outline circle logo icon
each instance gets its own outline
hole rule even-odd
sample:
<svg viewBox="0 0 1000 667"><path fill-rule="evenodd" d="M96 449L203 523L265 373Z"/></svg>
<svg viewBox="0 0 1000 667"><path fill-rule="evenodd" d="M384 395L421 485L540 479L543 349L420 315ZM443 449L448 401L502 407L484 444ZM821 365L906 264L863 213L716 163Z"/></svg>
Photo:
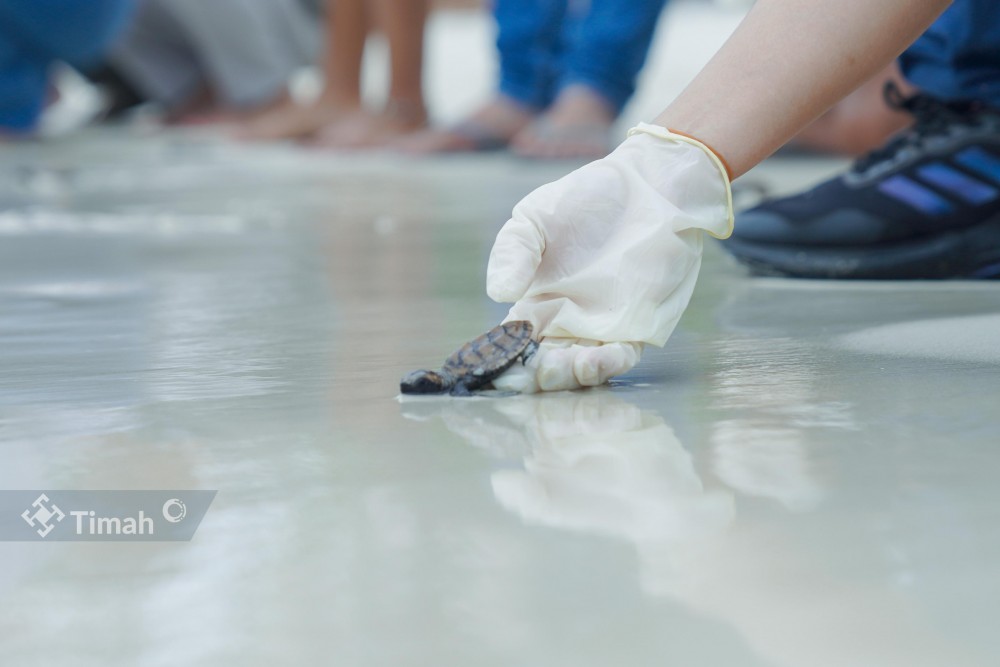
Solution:
<svg viewBox="0 0 1000 667"><path fill-rule="evenodd" d="M174 498L165 502L162 508L162 513L165 519L171 523L177 523L184 519L186 515L186 505L180 499Z"/></svg>

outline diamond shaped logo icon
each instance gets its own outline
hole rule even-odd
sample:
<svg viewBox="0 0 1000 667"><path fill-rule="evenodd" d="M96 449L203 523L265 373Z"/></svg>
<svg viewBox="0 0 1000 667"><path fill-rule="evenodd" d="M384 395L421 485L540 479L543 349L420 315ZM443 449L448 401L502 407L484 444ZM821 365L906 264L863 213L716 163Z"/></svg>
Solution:
<svg viewBox="0 0 1000 667"><path fill-rule="evenodd" d="M50 500L46 494L42 493L32 504L32 506L24 511L21 515L24 520L29 526L36 528L36 532L43 538L47 536L55 526L55 524L62 521L65 517L63 511L54 503Z"/></svg>

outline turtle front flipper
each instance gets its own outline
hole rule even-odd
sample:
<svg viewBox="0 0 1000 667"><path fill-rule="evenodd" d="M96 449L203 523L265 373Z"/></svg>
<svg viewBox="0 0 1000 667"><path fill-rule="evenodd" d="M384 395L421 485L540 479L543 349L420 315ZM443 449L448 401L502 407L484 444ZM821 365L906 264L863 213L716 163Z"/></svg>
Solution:
<svg viewBox="0 0 1000 667"><path fill-rule="evenodd" d="M523 366L532 358L539 348L539 343L534 340L529 340L524 350L521 355L521 362Z"/></svg>
<svg viewBox="0 0 1000 667"><path fill-rule="evenodd" d="M474 395L474 393L465 382L459 381L452 387L450 393L452 396L463 397L469 397Z"/></svg>
<svg viewBox="0 0 1000 667"><path fill-rule="evenodd" d="M402 394L438 394L447 392L455 386L455 379L448 373L429 370L418 370L409 373L401 379L400 390Z"/></svg>

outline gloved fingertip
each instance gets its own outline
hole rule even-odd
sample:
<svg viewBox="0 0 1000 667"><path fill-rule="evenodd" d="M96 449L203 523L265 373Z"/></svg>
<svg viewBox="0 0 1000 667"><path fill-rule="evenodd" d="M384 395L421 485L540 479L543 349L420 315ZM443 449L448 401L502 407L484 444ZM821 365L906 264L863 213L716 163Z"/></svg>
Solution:
<svg viewBox="0 0 1000 667"><path fill-rule="evenodd" d="M510 303L515 302L523 297L528 285L530 284L530 277L518 279L517 277L508 275L507 272L491 272L487 273L487 295L493 300L499 303Z"/></svg>
<svg viewBox="0 0 1000 667"><path fill-rule="evenodd" d="M537 376L537 380L538 386L541 391L556 391L564 389L566 384L566 380L572 373L563 368L550 367L539 369Z"/></svg>
<svg viewBox="0 0 1000 667"><path fill-rule="evenodd" d="M582 386L596 386L605 383L613 377L628 372L638 362L638 351L636 346L630 343L609 343L596 348L587 348L580 351L574 363L574 374Z"/></svg>
<svg viewBox="0 0 1000 667"><path fill-rule="evenodd" d="M574 389L580 387L576 380L573 371L574 356L571 348L549 349L540 363L537 373L537 381L539 388L543 391L554 391Z"/></svg>
<svg viewBox="0 0 1000 667"><path fill-rule="evenodd" d="M499 239L488 261L486 282L487 292L491 299L501 303L514 302L522 298L533 280L538 263L538 259L532 254L503 248Z"/></svg>
<svg viewBox="0 0 1000 667"><path fill-rule="evenodd" d="M596 386L601 384L606 380L601 377L601 365L599 355L594 354L594 349L589 348L585 348L578 353L574 362L574 375L581 386Z"/></svg>
<svg viewBox="0 0 1000 667"><path fill-rule="evenodd" d="M541 258L544 247L543 237L533 223L523 217L514 217L507 222L498 234L490 254L487 270L487 294L494 300L500 302L513 302L523 297L533 279Z"/></svg>

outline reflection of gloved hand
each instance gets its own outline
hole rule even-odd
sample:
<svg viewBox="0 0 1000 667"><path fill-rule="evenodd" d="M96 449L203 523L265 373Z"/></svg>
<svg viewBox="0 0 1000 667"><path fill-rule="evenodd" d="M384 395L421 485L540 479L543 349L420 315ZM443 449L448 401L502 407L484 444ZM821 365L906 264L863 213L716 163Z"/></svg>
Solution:
<svg viewBox="0 0 1000 667"><path fill-rule="evenodd" d="M630 369L637 362L642 344L664 345L690 299L700 265L703 230L723 239L732 231L732 203L728 176L722 161L701 143L656 126L641 123L613 153L531 193L514 208L513 216L499 232L490 257L487 279L487 293L498 302L515 302L506 319L527 319L545 340L527 374L522 367L494 382L499 388L525 391L563 389L599 384Z"/></svg>
<svg viewBox="0 0 1000 667"><path fill-rule="evenodd" d="M507 468L494 472L490 478L498 502L530 523L583 530L625 538L641 547L646 544L676 544L716 534L734 519L733 497L728 492L705 489L690 455L661 417L602 391L584 394L554 394L520 401L496 401L496 408L522 424L533 446L525 455L523 470Z"/></svg>
<svg viewBox="0 0 1000 667"><path fill-rule="evenodd" d="M728 491L704 487L691 455L660 416L619 399L614 393L597 391L579 394L557 393L538 397L482 402L522 425L532 446L525 453L522 470L505 466L491 475L492 488L499 503L528 523L587 532L622 539L634 545L639 556L642 588L650 594L677 594L702 584L696 564L731 523L736 515L733 497Z"/></svg>
<svg viewBox="0 0 1000 667"><path fill-rule="evenodd" d="M717 541L735 518L735 504L731 492L704 486L692 457L660 416L624 401L615 392L598 390L584 393L552 393L539 396L476 401L433 401L401 397L404 417L424 421L439 415L448 429L473 445L506 461L490 477L497 502L527 523L586 532L624 540L634 545L641 561L641 584L648 593L679 595L700 585L703 568L696 567L704 553L717 550ZM522 466L510 465L520 458Z"/></svg>

